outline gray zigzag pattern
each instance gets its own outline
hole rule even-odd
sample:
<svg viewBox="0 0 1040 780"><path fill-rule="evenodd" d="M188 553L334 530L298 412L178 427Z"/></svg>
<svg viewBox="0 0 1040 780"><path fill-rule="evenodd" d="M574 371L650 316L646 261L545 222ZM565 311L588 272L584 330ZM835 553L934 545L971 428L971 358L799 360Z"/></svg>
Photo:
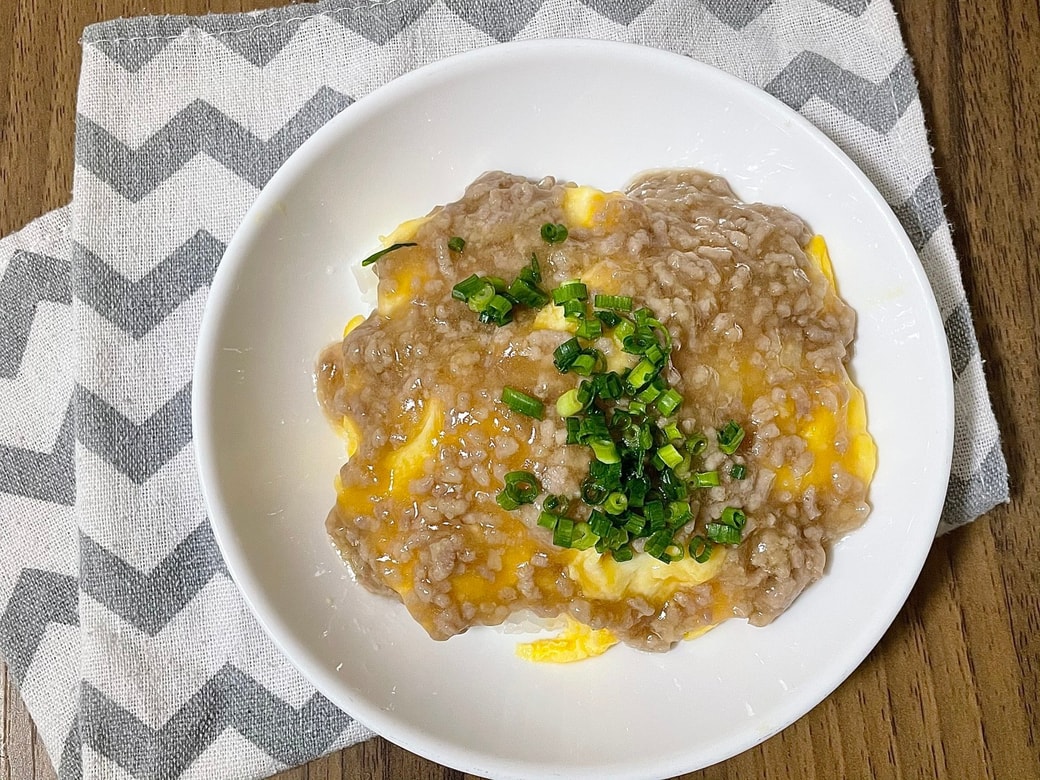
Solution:
<svg viewBox="0 0 1040 780"><path fill-rule="evenodd" d="M741 30L757 18L776 2L773 0L701 0L707 9L719 19L736 30ZM855 17L860 16L870 4L871 0L816 0Z"/></svg>
<svg viewBox="0 0 1040 780"><path fill-rule="evenodd" d="M70 402L51 453L42 453L27 449L0 445L0 492L17 495L57 504L72 506L75 498L74 449L75 416L74 403Z"/></svg>
<svg viewBox="0 0 1040 780"><path fill-rule="evenodd" d="M973 327L968 301L964 298L944 320L944 328L950 350L952 371L955 378L959 377L971 360L979 350Z"/></svg>
<svg viewBox="0 0 1040 780"><path fill-rule="evenodd" d="M960 477L955 473L951 473L941 518L942 522L954 525L966 522L965 518L973 519L988 511L999 503L1007 500L1007 468L1000 441L997 441L986 455L981 464L969 477Z"/></svg>
<svg viewBox="0 0 1040 780"><path fill-rule="evenodd" d="M47 628L50 623L58 623L70 626L78 626L78 589L75 577L35 568L25 568L21 572L0 621L0 650L15 681L21 685Z"/></svg>
<svg viewBox="0 0 1040 780"><path fill-rule="evenodd" d="M73 261L77 266L75 295L120 328L138 339L142 338L199 289L210 284L226 245L204 230L200 230L137 282L131 282L86 248L76 244Z"/></svg>
<svg viewBox="0 0 1040 780"><path fill-rule="evenodd" d="M127 23L121 32L119 22L107 22L105 38L88 29L83 42L95 47L128 71L135 72L151 61L187 29L193 28L205 31L254 66L263 67L276 57L292 39L301 24L315 16L323 15L382 47L426 13L437 0L398 0L392 3L354 4L321 3L301 15L299 8L274 9L256 16L250 26L244 27L240 17L214 15L198 18L172 16L134 20L132 29ZM446 7L469 24L501 42L511 40L529 23L540 7L542 0L518 0L506 7L498 0L443 0ZM619 24L627 26L654 0L580 0L589 8ZM821 0L837 7L866 4L867 0ZM721 6L724 15L726 4L705 0L706 6ZM774 0L765 0L766 7Z"/></svg>
<svg viewBox="0 0 1040 780"><path fill-rule="evenodd" d="M909 57L904 56L882 82L877 84L842 68L827 58L814 52L804 51L797 55L765 86L765 90L798 111L813 97L818 97L880 133L888 133L918 95Z"/></svg>
<svg viewBox="0 0 1040 780"><path fill-rule="evenodd" d="M72 724L63 746L62 753L58 763L57 772L60 780L82 780L82 744L80 736L78 717Z"/></svg>
<svg viewBox="0 0 1040 780"><path fill-rule="evenodd" d="M73 396L76 412L76 438L84 446L104 459L137 484L141 484L156 473L191 441L191 383L188 383L141 425L137 425L85 388L77 385Z"/></svg>
<svg viewBox="0 0 1040 780"><path fill-rule="evenodd" d="M323 85L269 141L263 141L204 100L196 100L180 111L163 127L136 149L130 148L85 116L77 116L76 161L132 202L137 202L161 185L186 163L200 153L207 155L258 188L262 187L290 154L317 129L352 103L352 99Z"/></svg>
<svg viewBox="0 0 1040 780"><path fill-rule="evenodd" d="M350 718L319 694L314 694L298 711L241 671L228 663L215 674L160 729L153 729L88 683L83 683L80 700L83 743L118 764L137 778L155 780L177 777L214 742L225 729L232 728L276 760L292 766L324 753L351 723Z"/></svg>
<svg viewBox="0 0 1040 780"><path fill-rule="evenodd" d="M907 200L900 204L893 205L893 210L905 229L915 249L919 252L923 249L937 229L946 222L942 202L942 198L936 174L933 170L921 181Z"/></svg>
<svg viewBox="0 0 1040 780"><path fill-rule="evenodd" d="M83 534L80 539L80 590L149 636L154 636L170 622L216 574L226 571L208 520L203 522L183 540L148 574L142 572Z"/></svg>
<svg viewBox="0 0 1040 780"><path fill-rule="evenodd" d="M0 279L0 379L12 379L17 376L24 351L27 345L33 320L39 304L46 301L69 305L71 301L69 279L71 266L67 260L30 252L17 251L12 256L5 274Z"/></svg>

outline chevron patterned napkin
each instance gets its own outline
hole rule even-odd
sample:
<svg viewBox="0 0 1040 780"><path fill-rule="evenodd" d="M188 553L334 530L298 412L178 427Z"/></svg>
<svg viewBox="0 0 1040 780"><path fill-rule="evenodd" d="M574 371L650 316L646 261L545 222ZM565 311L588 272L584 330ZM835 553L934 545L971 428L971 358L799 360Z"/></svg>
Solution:
<svg viewBox="0 0 1040 780"><path fill-rule="evenodd" d="M517 38L588 37L630 41L672 50L716 65L766 89L816 123L864 169L897 212L919 253L945 320L956 380L956 451L941 532L969 521L1008 497L1007 472L929 150L916 83L888 0L525 0L502 4L487 0L347 0L240 15L119 20L90 27L84 33L73 202L0 242L0 645L61 777L238 778L263 776L364 739L371 734L313 690L264 637L223 568L195 479L189 415L193 350L207 289L227 242L259 190L288 155L319 126L372 90L410 69L464 50Z"/></svg>

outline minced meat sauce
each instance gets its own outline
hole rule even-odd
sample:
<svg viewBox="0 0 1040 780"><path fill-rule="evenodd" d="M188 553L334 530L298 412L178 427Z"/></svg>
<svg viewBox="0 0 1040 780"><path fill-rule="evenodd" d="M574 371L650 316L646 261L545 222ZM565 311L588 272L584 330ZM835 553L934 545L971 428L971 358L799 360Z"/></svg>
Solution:
<svg viewBox="0 0 1040 780"><path fill-rule="evenodd" d="M853 339L855 314L837 295L825 246L798 217L781 208L739 202L724 179L691 169L645 174L621 194L496 172L485 174L468 187L462 199L400 227L388 240L407 244L378 258L378 309L321 354L318 367L318 398L352 451L337 477L338 499L326 522L331 539L363 585L399 599L434 638L445 639L475 625L496 625L523 609L544 617L566 615L641 649L663 650L696 630L736 615L763 626L785 610L805 587L823 575L829 543L864 522L876 450L866 429L863 398L846 373L847 348ZM537 476L542 493L578 496L591 459L589 448L567 444L565 426L553 403L581 379L555 368L553 351L573 335L573 326L548 305L540 309L517 307L512 321L500 326L480 321L467 304L452 297L452 287L473 274L511 279L535 255L546 291L580 278L592 293L630 296L668 329L672 353L665 377L683 398L675 417L686 435L701 434L708 440L696 468L718 471L720 485L689 490L692 518L675 536L683 546L731 506L747 516L740 544L715 545L710 561L661 563L633 543L634 559L619 565L609 554L556 547L552 532L538 525L540 500L508 512L495 503L507 473L522 469ZM507 384L546 402L542 421L513 411L500 400ZM634 362L607 332L593 343L622 375ZM747 432L736 453L720 450L717 433L731 420ZM540 232L544 224L567 226L567 240L549 244Z"/></svg>

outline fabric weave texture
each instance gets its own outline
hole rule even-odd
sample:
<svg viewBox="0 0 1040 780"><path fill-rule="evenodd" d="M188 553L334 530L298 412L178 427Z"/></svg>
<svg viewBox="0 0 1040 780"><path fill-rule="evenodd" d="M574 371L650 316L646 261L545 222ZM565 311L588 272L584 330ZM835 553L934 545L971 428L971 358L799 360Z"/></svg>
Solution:
<svg viewBox="0 0 1040 780"><path fill-rule="evenodd" d="M889 0L407 0L339 1L248 14L121 19L88 27L83 36L72 203L0 241L0 607L0 651L20 689L61 778L248 778L265 776L367 738L372 733L317 693L267 640L227 574L208 522L195 472L190 419L192 356L210 282L238 222L275 170L316 129L386 82L414 68L463 51L516 39L567 37L619 40L667 49L714 65L771 92L817 125L865 171L898 215L919 254L945 321L955 379L956 429L953 468L939 532L963 525L1008 498L1008 475L930 151L915 77Z"/></svg>

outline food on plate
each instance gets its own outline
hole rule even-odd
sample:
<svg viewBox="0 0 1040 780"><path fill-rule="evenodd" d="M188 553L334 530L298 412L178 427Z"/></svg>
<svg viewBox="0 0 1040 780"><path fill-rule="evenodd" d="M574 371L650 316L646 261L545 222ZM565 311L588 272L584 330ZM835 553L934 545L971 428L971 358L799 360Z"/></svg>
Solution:
<svg viewBox="0 0 1040 780"><path fill-rule="evenodd" d="M824 572L829 544L865 521L877 450L866 426L864 398L845 370L856 317L839 296L825 242L798 217L779 207L740 202L723 178L697 170L666 170L642 175L623 193L493 171L472 182L461 199L398 227L366 262L378 274L378 306L368 318L356 317L318 359L318 399L346 441L348 457L336 479L337 501L327 520L328 533L361 584L399 599L433 638L446 639L476 625L497 625L518 614L568 619L559 636L520 645L520 655L539 661L569 661L600 654L617 642L658 652L734 616L765 626Z"/></svg>

